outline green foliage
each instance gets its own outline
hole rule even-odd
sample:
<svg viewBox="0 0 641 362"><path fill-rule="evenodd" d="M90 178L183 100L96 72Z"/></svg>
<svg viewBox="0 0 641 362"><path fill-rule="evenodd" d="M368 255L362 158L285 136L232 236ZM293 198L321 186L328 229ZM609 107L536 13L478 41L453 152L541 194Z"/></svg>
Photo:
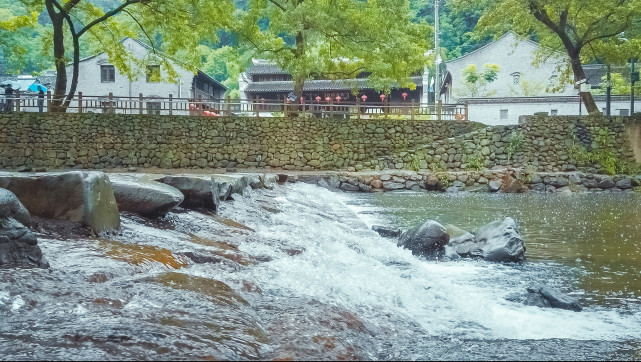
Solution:
<svg viewBox="0 0 641 362"><path fill-rule="evenodd" d="M420 170L421 156L418 154L414 154L408 166L409 169L417 172Z"/></svg>
<svg viewBox="0 0 641 362"><path fill-rule="evenodd" d="M537 167L533 165L525 165L527 166L523 167L519 175L518 179L521 184L528 184L532 182L537 173Z"/></svg>
<svg viewBox="0 0 641 362"><path fill-rule="evenodd" d="M620 73L611 73L611 95L629 95L631 92L631 85L628 79L627 79ZM593 90L593 93L598 94L606 94L607 90L607 75L603 75L598 89ZM641 89L641 82L635 84L635 93L640 95Z"/></svg>
<svg viewBox="0 0 641 362"><path fill-rule="evenodd" d="M415 89L416 85L410 79L411 75L429 64L424 54L429 48L432 31L428 25L412 23L409 2L405 0L371 1L349 0L314 0L280 1L253 0L248 2L246 10L237 10L234 32L238 34L242 47L256 58L268 59L292 75L296 94L302 92L304 82L315 77L335 79L354 78L361 72L368 72L370 86L378 90L389 90L395 81L401 87Z"/></svg>
<svg viewBox="0 0 641 362"><path fill-rule="evenodd" d="M525 137L523 132L521 131L514 130L510 135L506 146L507 160L509 162L512 156L518 151L522 149Z"/></svg>
<svg viewBox="0 0 641 362"><path fill-rule="evenodd" d="M486 157L482 155L480 151L479 151L474 154L475 155L469 156L468 155L467 160L466 162L469 169L479 171L485 169Z"/></svg>
<svg viewBox="0 0 641 362"><path fill-rule="evenodd" d="M481 37L491 35L498 37L510 29L525 38L535 38L542 46L536 59L540 61L560 51L566 54L571 62L579 66L572 67L574 79L563 77L563 81L579 80L585 78L582 65L592 61L598 61L611 64L624 64L631 55L641 53L641 0L622 0L614 1L592 0L531 0L527 1L519 0L450 0L450 4L454 9L462 10L483 9L474 33ZM585 94L588 112L598 112L598 108L589 93ZM569 69L570 62L566 62L564 69Z"/></svg>
<svg viewBox="0 0 641 362"><path fill-rule="evenodd" d="M576 160L580 166L596 163L601 166L603 172L610 175L621 174L635 174L641 171L640 165L626 162L619 159L616 154L615 143L614 137L607 128L598 127L593 133L594 135L593 147L591 151L587 149L575 139L569 149L570 157Z"/></svg>
<svg viewBox="0 0 641 362"><path fill-rule="evenodd" d="M447 171L447 165L442 161L438 162L433 162L429 164L429 168L431 172L436 173Z"/></svg>
<svg viewBox="0 0 641 362"><path fill-rule="evenodd" d="M465 81L462 87L456 90L460 96L483 97L491 96L496 91L491 91L487 89L488 84L496 80L498 76L499 68L498 64L484 64L484 68L483 72L479 72L475 64L470 64L462 70L462 76Z"/></svg>
<svg viewBox="0 0 641 362"><path fill-rule="evenodd" d="M546 90L546 85L543 81L532 79L527 79L522 76L517 86L511 85L509 88L509 95L512 96L533 97L542 95Z"/></svg>

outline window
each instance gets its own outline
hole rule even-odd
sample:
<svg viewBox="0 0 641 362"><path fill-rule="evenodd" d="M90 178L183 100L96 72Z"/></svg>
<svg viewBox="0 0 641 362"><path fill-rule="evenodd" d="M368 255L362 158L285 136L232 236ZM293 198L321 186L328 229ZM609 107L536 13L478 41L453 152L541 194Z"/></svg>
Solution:
<svg viewBox="0 0 641 362"><path fill-rule="evenodd" d="M550 112L550 113L552 116L557 115L558 115L558 110L556 109L552 109Z"/></svg>
<svg viewBox="0 0 641 362"><path fill-rule="evenodd" d="M520 82L520 73L516 72L517 73L512 73L513 81L513 85L518 85Z"/></svg>
<svg viewBox="0 0 641 362"><path fill-rule="evenodd" d="M508 111L507 109L504 109L500 110L500 119L503 120L507 120L508 118Z"/></svg>
<svg viewBox="0 0 641 362"><path fill-rule="evenodd" d="M159 102L147 102L147 114L154 115L160 115L161 105L161 103Z"/></svg>
<svg viewBox="0 0 641 362"><path fill-rule="evenodd" d="M622 116L628 116L629 114L629 110L627 109L619 109L619 115Z"/></svg>
<svg viewBox="0 0 641 362"><path fill-rule="evenodd" d="M101 81L102 83L106 83L115 82L115 69L113 65L102 65L100 66L101 70Z"/></svg>
<svg viewBox="0 0 641 362"><path fill-rule="evenodd" d="M147 66L146 81L150 83L153 82L160 82L161 73L160 72L160 65L149 65Z"/></svg>

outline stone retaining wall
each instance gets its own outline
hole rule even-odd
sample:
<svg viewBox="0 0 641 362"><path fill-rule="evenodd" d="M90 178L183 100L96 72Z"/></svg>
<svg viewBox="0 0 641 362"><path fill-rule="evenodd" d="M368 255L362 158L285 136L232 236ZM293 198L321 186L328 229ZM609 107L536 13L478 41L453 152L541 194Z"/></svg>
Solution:
<svg viewBox="0 0 641 362"><path fill-rule="evenodd" d="M479 164L486 168L499 167L523 167L532 164L537 170L551 172L581 170L592 173L603 172L597 162L583 165L574 158L570 150L574 144L580 145L589 150L596 147L595 141L600 130L608 130L613 141L609 146L618 162L630 164L641 161L641 118L590 116L583 117L569 116L529 116L523 118L519 126L495 126L447 139L443 139L414 150L385 156L380 159L388 169L407 169L456 170L476 169ZM522 134L522 140L508 158L509 145L515 146L518 142L510 142L511 138Z"/></svg>
<svg viewBox="0 0 641 362"><path fill-rule="evenodd" d="M380 168L379 157L421 147L435 141L464 134L480 128L481 124L445 121L327 119L227 118L140 115L15 113L0 115L0 167L7 169L25 167L102 169L136 167L143 168L158 167L166 169L177 168L278 168L288 170L318 170L335 169L356 170Z"/></svg>

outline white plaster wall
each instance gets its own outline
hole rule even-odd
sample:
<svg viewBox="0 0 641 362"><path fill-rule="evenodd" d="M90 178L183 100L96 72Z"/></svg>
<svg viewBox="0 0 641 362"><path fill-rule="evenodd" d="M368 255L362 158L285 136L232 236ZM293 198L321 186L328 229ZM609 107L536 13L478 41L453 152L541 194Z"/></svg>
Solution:
<svg viewBox="0 0 641 362"><path fill-rule="evenodd" d="M102 53L94 57L81 62L79 68L79 74L77 92L82 92L84 96L107 96L111 91L115 97L138 97L139 93L142 93L144 97L159 97L168 98L169 94L172 94L174 98L188 98L192 97L192 84L194 76L192 72L172 63L179 75L181 80L180 84L163 82L147 83L144 69L138 78L130 82L128 78L115 69L115 82L107 83L102 83L100 66L111 64L106 53ZM139 59L143 58L148 55L148 50L133 39L127 38L124 41L125 48L132 52L133 56ZM68 86L70 85L72 74L72 66L67 67L68 79ZM161 64L161 73L163 77L168 74Z"/></svg>
<svg viewBox="0 0 641 362"><path fill-rule="evenodd" d="M489 125L513 125L518 124L519 116L526 115L532 115L537 112L546 112L549 116L552 110L557 110L557 115L579 115L579 103L557 102L550 102L546 103L505 103L483 104L469 104L468 109L470 121L480 122ZM630 101L618 100L611 102L611 115L616 116L620 115L620 110L624 109L629 111L630 105ZM508 110L508 117L505 121L500 119L501 110ZM605 101L596 101L597 105L601 110L605 109ZM635 110L641 110L641 100L635 100ZM582 107L581 113L586 116L587 112L584 104Z"/></svg>
<svg viewBox="0 0 641 362"><path fill-rule="evenodd" d="M547 86L558 65L565 63L564 57L550 58L536 67L531 63L535 57L535 52L540 46L533 42L519 40L513 33L509 32L498 40L486 46L452 61L446 62L447 68L453 76L453 95L450 103L455 103L458 98L457 89L461 88L464 82L462 70L471 64L475 64L479 72L483 71L484 63L498 64L500 69L497 79L488 85L487 89L497 91L492 97L523 96L519 94L510 94L510 87L521 89L513 84L513 78L512 74L516 72L520 73L521 80L540 81ZM563 92L553 93L543 92L536 96L551 95L575 95L577 91L569 84Z"/></svg>

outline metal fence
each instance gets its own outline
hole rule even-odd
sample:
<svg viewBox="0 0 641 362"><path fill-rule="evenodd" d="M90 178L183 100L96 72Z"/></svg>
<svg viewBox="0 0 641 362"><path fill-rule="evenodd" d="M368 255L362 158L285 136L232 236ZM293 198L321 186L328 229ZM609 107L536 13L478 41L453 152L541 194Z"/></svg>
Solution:
<svg viewBox="0 0 641 362"><path fill-rule="evenodd" d="M323 118L362 118L395 117L399 118L468 121L468 104L421 104L413 101L403 102L392 102L386 100L382 102L316 101L306 101L302 103L277 100L248 100L248 101L209 99L173 98L172 94L168 98L152 97L145 97L140 93L138 97L102 96L86 96L79 92L70 103L67 113L89 113L176 115L220 117L218 116L278 117L297 116ZM33 112L48 112L53 110L52 104L53 98L49 91L44 98L39 98L37 94L24 94L16 93L10 97L0 95L0 111Z"/></svg>

